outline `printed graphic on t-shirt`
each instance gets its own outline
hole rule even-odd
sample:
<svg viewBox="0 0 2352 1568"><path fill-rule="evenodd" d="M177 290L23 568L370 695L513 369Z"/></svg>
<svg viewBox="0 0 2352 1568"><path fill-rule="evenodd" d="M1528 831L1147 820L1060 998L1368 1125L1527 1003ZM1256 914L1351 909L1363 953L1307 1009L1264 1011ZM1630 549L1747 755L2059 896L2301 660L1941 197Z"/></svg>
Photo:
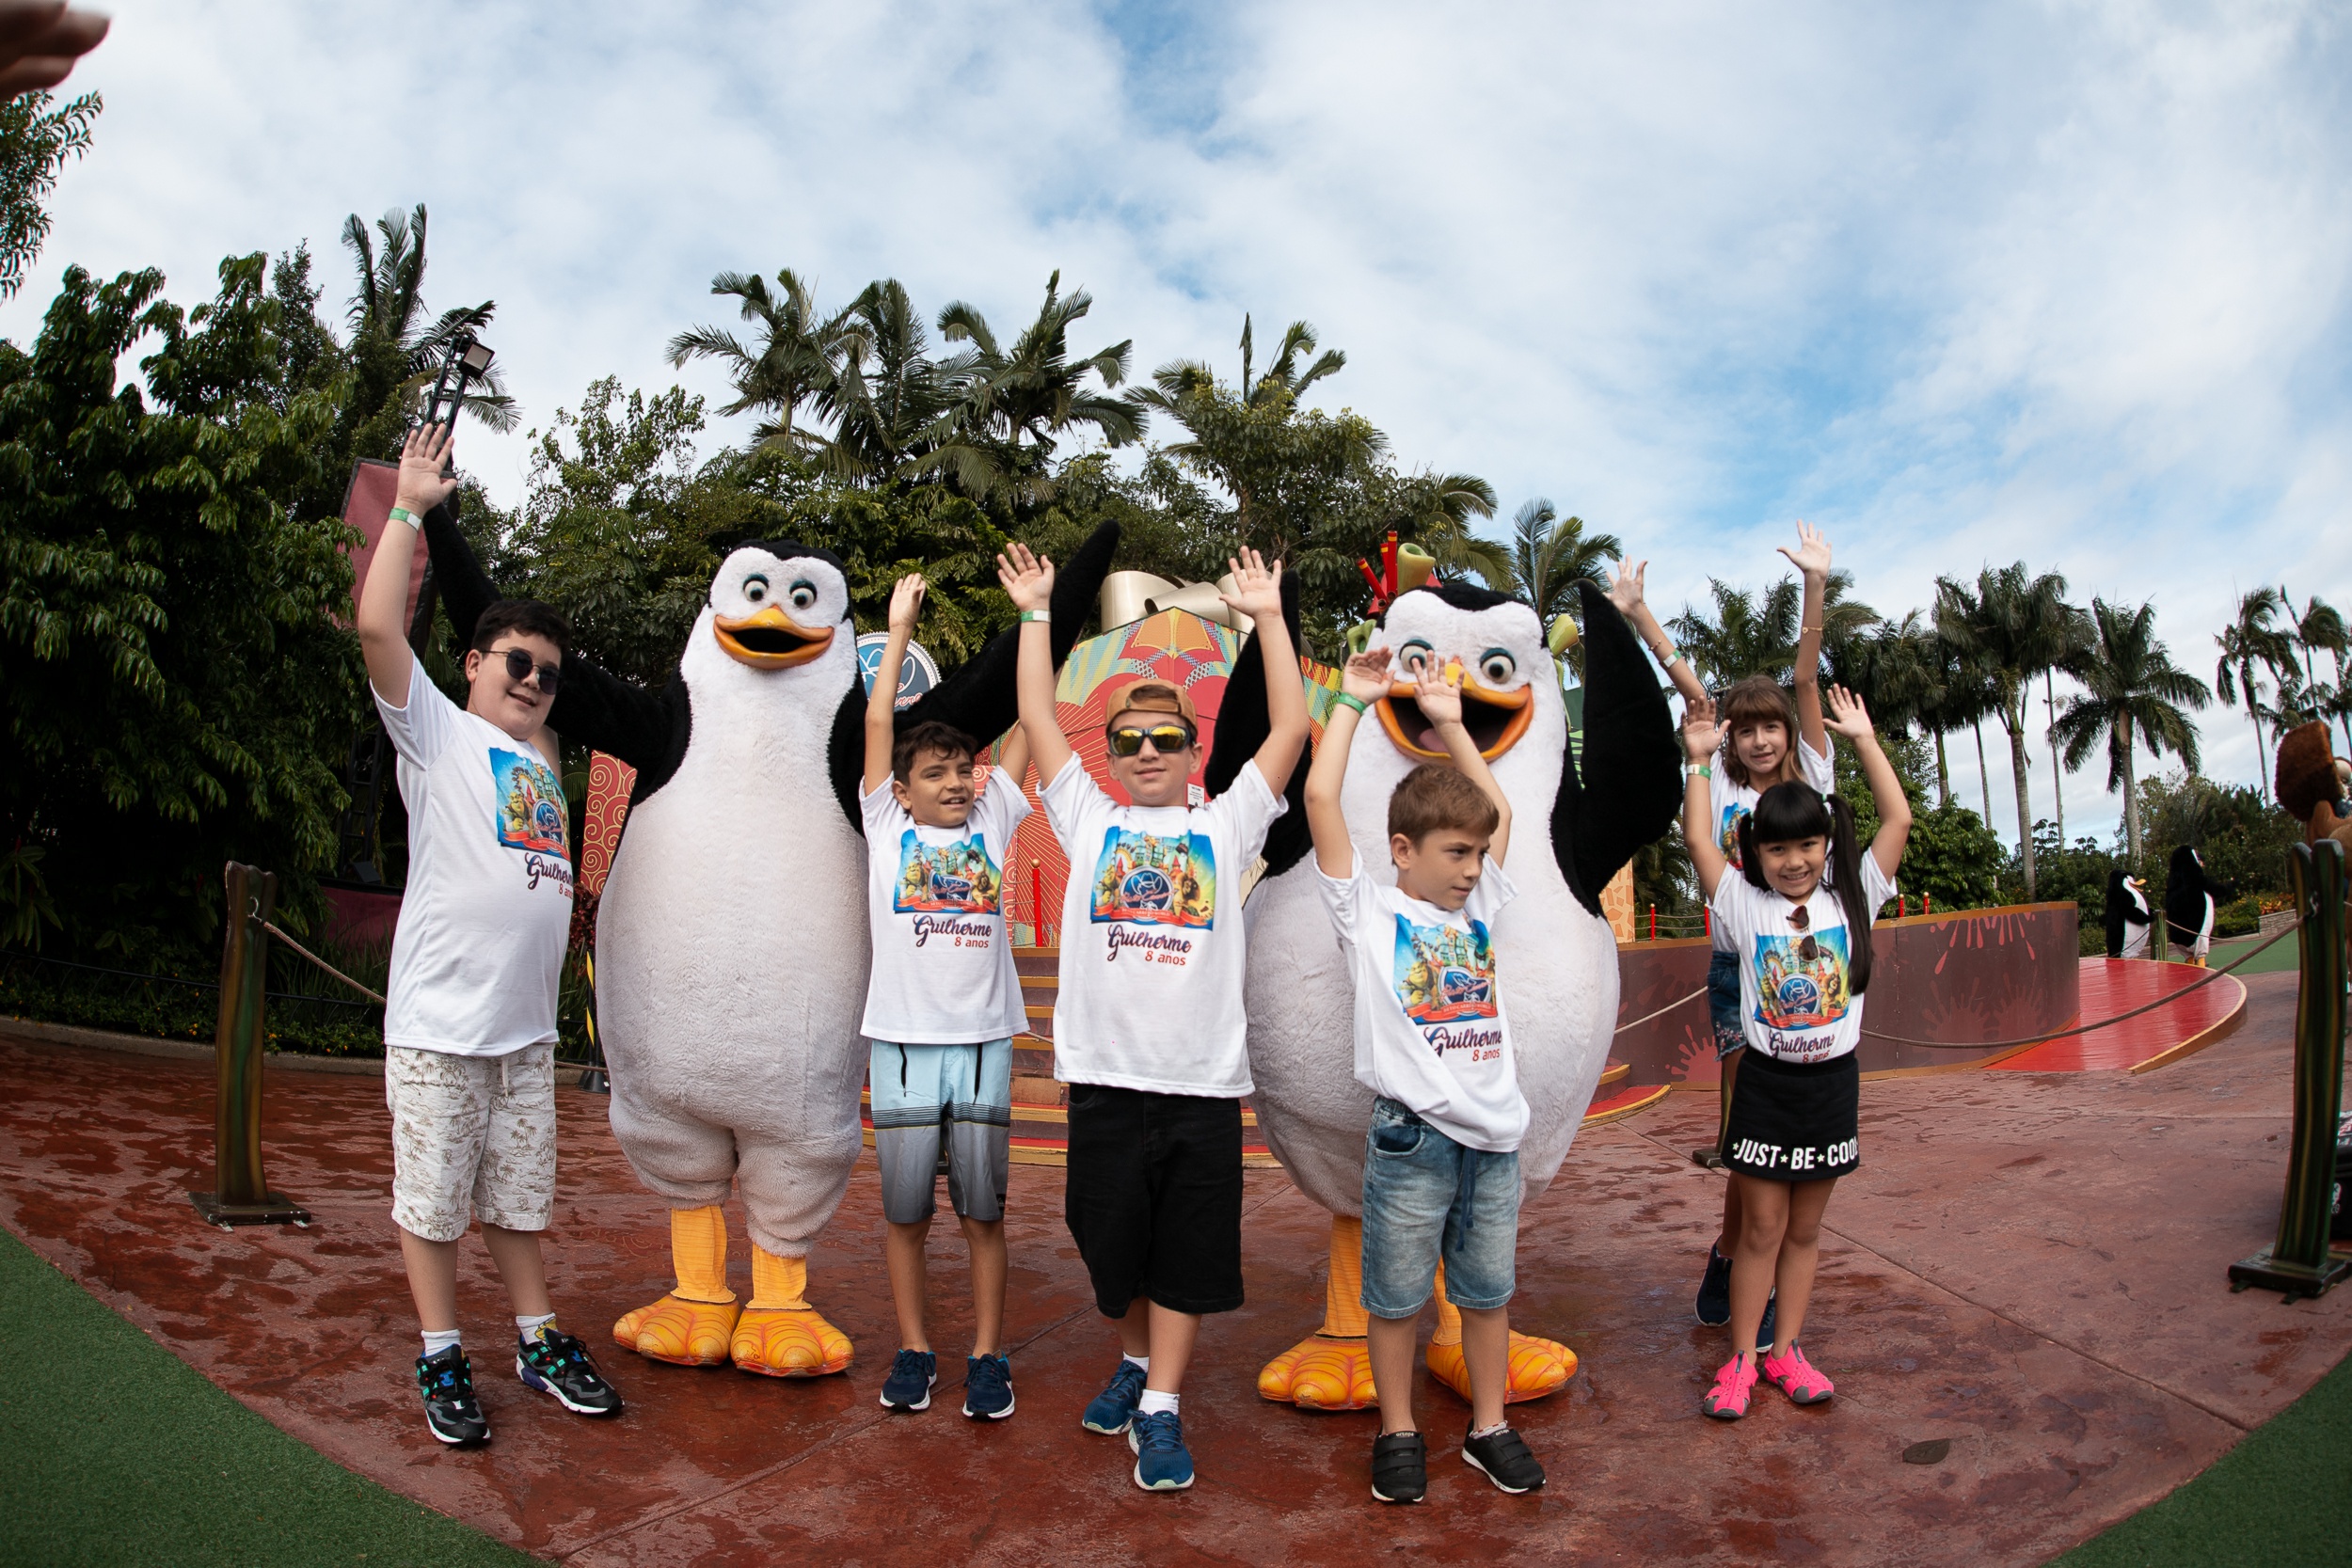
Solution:
<svg viewBox="0 0 2352 1568"><path fill-rule="evenodd" d="M1421 926L1401 913L1396 915L1392 980L1394 990L1406 1015L1416 1024L1426 1025L1498 1016L1493 947L1484 923L1470 921L1466 929L1447 924Z"/></svg>
<svg viewBox="0 0 2352 1568"><path fill-rule="evenodd" d="M1163 837L1116 827L1107 829L1093 878L1090 912L1092 923L1124 923L1213 929L1216 906L1216 859L1211 838L1201 832Z"/></svg>
<svg viewBox="0 0 2352 1568"><path fill-rule="evenodd" d="M1741 867L1739 829L1740 822L1750 815L1748 808L1737 802L1724 806L1722 813L1719 848L1730 866L1737 869Z"/></svg>
<svg viewBox="0 0 2352 1568"><path fill-rule="evenodd" d="M925 844L911 827L902 832L899 865L894 887L894 910L900 913L933 912L993 912L997 908L1002 877L986 846L984 834L977 834L944 845Z"/></svg>
<svg viewBox="0 0 2352 1568"><path fill-rule="evenodd" d="M497 834L501 847L539 852L567 853L568 813L559 776L535 755L527 755L493 747L488 752L497 803Z"/></svg>
<svg viewBox="0 0 2352 1568"><path fill-rule="evenodd" d="M1757 1018L1771 1027L1783 1030L1812 1030L1835 1024L1845 1017L1850 1002L1847 931L1840 926L1814 936L1815 958L1809 963L1800 956L1804 937L1788 935L1757 935L1755 960L1758 992Z"/></svg>

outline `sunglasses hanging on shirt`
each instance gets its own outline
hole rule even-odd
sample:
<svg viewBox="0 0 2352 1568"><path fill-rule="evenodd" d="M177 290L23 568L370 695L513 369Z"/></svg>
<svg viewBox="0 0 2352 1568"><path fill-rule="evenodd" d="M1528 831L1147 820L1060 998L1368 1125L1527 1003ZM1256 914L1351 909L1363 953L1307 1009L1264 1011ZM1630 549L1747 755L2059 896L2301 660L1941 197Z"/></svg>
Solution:
<svg viewBox="0 0 2352 1568"><path fill-rule="evenodd" d="M1800 961L1810 963L1818 959L1820 949L1815 938L1807 933L1797 945L1796 952ZM1794 929L1800 932L1807 932L1809 925L1809 908L1804 905L1795 905L1788 912L1787 917Z"/></svg>

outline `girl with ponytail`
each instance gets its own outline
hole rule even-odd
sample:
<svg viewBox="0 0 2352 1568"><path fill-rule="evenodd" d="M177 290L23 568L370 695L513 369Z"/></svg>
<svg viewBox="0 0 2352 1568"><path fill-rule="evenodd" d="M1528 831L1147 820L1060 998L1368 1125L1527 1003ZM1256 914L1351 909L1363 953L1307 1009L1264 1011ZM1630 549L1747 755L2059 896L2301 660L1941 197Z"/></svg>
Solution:
<svg viewBox="0 0 2352 1568"><path fill-rule="evenodd" d="M1724 1164L1739 1193L1740 1225L1730 1266L1730 1322L1735 1352L1702 1403L1705 1414L1728 1420L1743 1416L1759 1376L1803 1405L1829 1400L1833 1384L1810 1365L1798 1343L1814 1283L1820 1223L1836 1180L1859 1166L1857 1046L1872 968L1871 927L1879 909L1896 895L1895 876L1911 827L1910 805L1860 701L1841 687L1828 691L1828 727L1852 743L1882 822L1867 847L1860 842L1851 806L1803 783L1775 783L1737 828L1740 861L1735 869L1716 839L1707 767L1718 745L1716 705L1702 696L1687 705L1684 834L1719 937L1737 959L1746 1063L1736 1081L1724 1140ZM1769 1346L1758 1343L1768 1301L1775 1304L1775 1333Z"/></svg>

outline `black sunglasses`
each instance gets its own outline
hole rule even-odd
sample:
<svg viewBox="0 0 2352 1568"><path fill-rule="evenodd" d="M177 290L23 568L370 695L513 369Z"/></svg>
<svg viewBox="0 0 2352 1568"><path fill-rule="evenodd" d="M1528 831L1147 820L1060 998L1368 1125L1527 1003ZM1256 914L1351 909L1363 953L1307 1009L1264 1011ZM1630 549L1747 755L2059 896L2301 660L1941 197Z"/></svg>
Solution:
<svg viewBox="0 0 2352 1568"><path fill-rule="evenodd" d="M534 672L534 661L527 650L517 647L502 650L509 678L518 682L530 679ZM560 666L549 663L537 663L535 667L538 688L545 694L552 696L557 689L561 677Z"/></svg>
<svg viewBox="0 0 2352 1568"><path fill-rule="evenodd" d="M1122 758L1136 756L1147 740L1160 755L1171 754L1189 748L1195 741L1195 734L1188 726L1168 723L1148 728L1121 726L1108 732L1108 748L1111 754Z"/></svg>
<svg viewBox="0 0 2352 1568"><path fill-rule="evenodd" d="M1810 963L1817 960L1820 950L1815 938L1807 933L1795 949L1800 961ZM1809 911L1807 906L1798 905L1789 910L1787 917L1793 927L1800 932L1805 932L1809 926Z"/></svg>

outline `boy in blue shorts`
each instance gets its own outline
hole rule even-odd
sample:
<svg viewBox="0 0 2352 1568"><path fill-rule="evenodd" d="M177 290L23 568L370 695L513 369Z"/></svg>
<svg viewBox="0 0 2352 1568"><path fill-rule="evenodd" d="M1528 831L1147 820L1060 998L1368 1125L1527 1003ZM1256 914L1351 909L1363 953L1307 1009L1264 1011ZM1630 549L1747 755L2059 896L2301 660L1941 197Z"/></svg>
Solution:
<svg viewBox="0 0 2352 1568"><path fill-rule="evenodd" d="M1362 1185L1362 1301L1382 1423L1372 1452L1372 1494L1385 1503L1421 1502L1426 1491L1426 1449L1412 1414L1411 1381L1417 1325L1442 1259L1448 1296L1459 1309L1473 1413L1461 1456L1508 1494L1542 1487L1544 1469L1503 1418L1520 1185L1518 1149L1529 1121L1495 968L1490 925L1516 894L1502 867L1510 838L1511 808L1462 721L1459 665L1416 670L1416 701L1443 743L1449 761L1417 767L1391 792L1387 823L1394 883L1375 876L1357 854L1341 800L1353 733L1366 706L1391 691L1390 653L1377 647L1351 658L1304 791L1321 890L1348 955L1355 990L1355 1077L1375 1092Z"/></svg>
<svg viewBox="0 0 2352 1568"><path fill-rule="evenodd" d="M886 1224L886 1259L902 1342L879 1397L883 1407L905 1413L928 1409L937 1364L925 1326L927 1245L943 1143L947 1156L949 1198L967 1240L975 1300L975 1348L967 1362L963 1415L1002 1420L1015 1410L1002 1333L1008 1260L1002 1220L1008 1180L1012 1037L1025 1029L1025 1010L1000 909L1003 876L1014 830L1031 809L1019 787L1029 748L1017 731L984 793L974 790L976 739L942 723L922 723L898 735L893 716L901 669L927 585L912 574L894 587L886 641L867 705L862 808L868 850L872 970L862 1031L870 1040L869 1086Z"/></svg>

